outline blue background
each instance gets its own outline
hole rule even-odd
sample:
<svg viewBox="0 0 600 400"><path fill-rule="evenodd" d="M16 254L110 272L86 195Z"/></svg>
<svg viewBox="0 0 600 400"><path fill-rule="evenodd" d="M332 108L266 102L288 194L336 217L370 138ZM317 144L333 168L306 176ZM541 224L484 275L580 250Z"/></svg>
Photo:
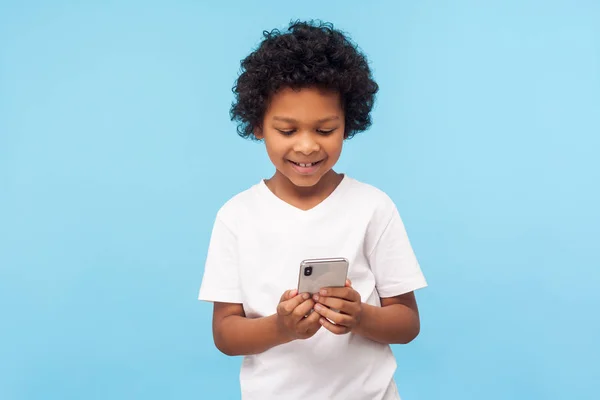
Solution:
<svg viewBox="0 0 600 400"><path fill-rule="evenodd" d="M372 129L347 143L338 169L385 190L397 202L430 287L418 293L423 331L415 343L393 347L399 361L397 379L403 399L597 399L600 391L599 247L600 231L600 1L444 1L396 2L344 0L291 2L195 1L67 2L0 1L0 399L237 399L239 358L227 358L214 348L210 328L211 306L196 300L214 213L226 199L273 172L262 145L238 138L228 113L240 60L258 44L262 30L286 26L290 18L321 18L348 32L370 58L380 90Z"/></svg>

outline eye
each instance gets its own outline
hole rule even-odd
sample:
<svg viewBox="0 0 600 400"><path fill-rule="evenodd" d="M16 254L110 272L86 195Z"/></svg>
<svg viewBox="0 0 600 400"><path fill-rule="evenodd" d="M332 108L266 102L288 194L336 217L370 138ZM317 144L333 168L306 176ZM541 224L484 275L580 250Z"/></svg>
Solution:
<svg viewBox="0 0 600 400"><path fill-rule="evenodd" d="M287 130L275 129L278 131L282 134L286 136L289 136L293 134L297 130L293 129L291 130Z"/></svg>
<svg viewBox="0 0 600 400"><path fill-rule="evenodd" d="M337 128L333 128L335 129L324 130L322 129L318 129L317 132L322 135L328 135L334 132Z"/></svg>

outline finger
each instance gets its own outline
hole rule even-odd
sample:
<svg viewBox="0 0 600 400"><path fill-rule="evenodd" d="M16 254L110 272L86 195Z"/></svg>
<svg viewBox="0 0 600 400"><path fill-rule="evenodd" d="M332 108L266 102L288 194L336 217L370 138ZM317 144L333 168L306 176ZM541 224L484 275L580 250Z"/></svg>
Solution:
<svg viewBox="0 0 600 400"><path fill-rule="evenodd" d="M322 326L317 320L316 324L312 325L311 326L305 333L306 338L309 338L315 335L322 327Z"/></svg>
<svg viewBox="0 0 600 400"><path fill-rule="evenodd" d="M290 297L288 297L291 290L286 290L281 296L279 302L280 303L288 299Z"/></svg>
<svg viewBox="0 0 600 400"><path fill-rule="evenodd" d="M319 322L320 317L322 316L317 312L315 311L309 315L304 319L297 324L297 330L301 332L308 332L315 329L321 326Z"/></svg>
<svg viewBox="0 0 600 400"><path fill-rule="evenodd" d="M345 286L347 287L351 287L352 285L351 281L350 279L346 279L346 281Z"/></svg>
<svg viewBox="0 0 600 400"><path fill-rule="evenodd" d="M337 335L345 334L349 332L349 330L347 327L339 325L335 325L330 322L325 318L323 318L323 317L319 319L320 324L325 328L331 332Z"/></svg>
<svg viewBox="0 0 600 400"><path fill-rule="evenodd" d="M332 310L319 304L315 305L315 310L319 315L332 321L337 325L345 326L350 328L352 325L352 318L348 315L339 313Z"/></svg>
<svg viewBox="0 0 600 400"><path fill-rule="evenodd" d="M300 296L296 295L296 296L284 301L280 303L279 302L278 311L279 314L285 316L290 315L295 309L299 305L310 298L310 295L307 293L305 293Z"/></svg>
<svg viewBox="0 0 600 400"><path fill-rule="evenodd" d="M328 288L324 288L320 290L319 295L324 296L335 297L343 299L350 301L360 301L360 294L350 287L340 287L342 288L334 287L330 287Z"/></svg>
<svg viewBox="0 0 600 400"><path fill-rule="evenodd" d="M292 298L297 295L297 289L291 289L293 290L288 290L283 293L280 299L280 303L289 299Z"/></svg>
<svg viewBox="0 0 600 400"><path fill-rule="evenodd" d="M350 313L352 308L351 306L352 304L342 299L333 297L313 296L313 299L317 302L332 309L347 313Z"/></svg>
<svg viewBox="0 0 600 400"><path fill-rule="evenodd" d="M314 304L315 304L313 300L309 298L303 302L295 308L292 314L295 318L296 322L301 320L305 318L304 317L308 315L310 311L314 306Z"/></svg>
<svg viewBox="0 0 600 400"><path fill-rule="evenodd" d="M289 295L290 290L288 290L284 292L281 296L279 302L280 303L284 301L288 298L288 293Z"/></svg>

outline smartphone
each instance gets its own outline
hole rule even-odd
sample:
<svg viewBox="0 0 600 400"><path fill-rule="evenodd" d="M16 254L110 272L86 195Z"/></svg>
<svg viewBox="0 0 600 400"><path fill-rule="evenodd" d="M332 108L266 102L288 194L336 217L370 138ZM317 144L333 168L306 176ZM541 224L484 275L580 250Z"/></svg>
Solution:
<svg viewBox="0 0 600 400"><path fill-rule="evenodd" d="M298 285L298 293L310 293L311 295L318 292L321 288L328 287L344 287L347 278L349 263L347 259L343 258L326 258L322 259L308 259L301 262L300 267Z"/></svg>
<svg viewBox="0 0 600 400"><path fill-rule="evenodd" d="M319 292L321 288L330 287L344 287L347 278L349 263L347 259L343 258L325 258L323 259L308 259L301 262L298 283L298 294L305 293L313 294ZM311 310L305 317L311 314L315 310ZM339 310L331 309L335 312L339 312ZM329 320L331 323L335 324L333 321Z"/></svg>

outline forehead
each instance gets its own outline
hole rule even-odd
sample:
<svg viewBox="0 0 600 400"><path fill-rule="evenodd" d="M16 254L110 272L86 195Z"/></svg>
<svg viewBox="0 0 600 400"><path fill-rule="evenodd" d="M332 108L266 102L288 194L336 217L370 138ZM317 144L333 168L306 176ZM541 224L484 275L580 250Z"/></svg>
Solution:
<svg viewBox="0 0 600 400"><path fill-rule="evenodd" d="M294 119L298 121L310 122L333 116L343 116L343 111L341 105L340 95L335 91L328 90L317 88L306 88L298 89L284 88L273 95L265 114L265 119L271 119L275 117L281 117Z"/></svg>

